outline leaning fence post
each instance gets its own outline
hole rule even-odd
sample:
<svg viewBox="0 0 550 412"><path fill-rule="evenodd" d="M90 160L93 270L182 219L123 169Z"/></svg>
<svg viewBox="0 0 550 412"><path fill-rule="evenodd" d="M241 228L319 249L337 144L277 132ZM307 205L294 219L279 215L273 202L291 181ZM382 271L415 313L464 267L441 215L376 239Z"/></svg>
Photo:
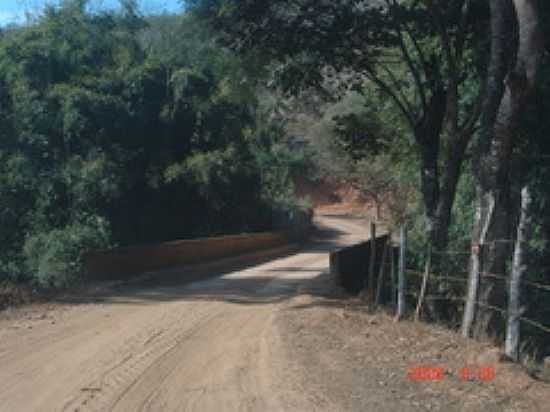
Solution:
<svg viewBox="0 0 550 412"><path fill-rule="evenodd" d="M432 257L431 244L428 248L428 254L425 268L425 272L423 277L421 289L417 304L415 315L415 321L418 321L420 318L422 307L426 292L431 269L431 261Z"/></svg>
<svg viewBox="0 0 550 412"><path fill-rule="evenodd" d="M406 232L405 227L401 227L400 232L400 253L399 257L398 280L398 295L397 314L396 319L399 320L404 316L406 308L405 294L406 282L405 274L406 270L406 254L407 236Z"/></svg>
<svg viewBox="0 0 550 412"><path fill-rule="evenodd" d="M369 264L368 287L367 285L371 303L375 301L375 276L376 250L376 227L375 223L371 222L370 227L370 259Z"/></svg>

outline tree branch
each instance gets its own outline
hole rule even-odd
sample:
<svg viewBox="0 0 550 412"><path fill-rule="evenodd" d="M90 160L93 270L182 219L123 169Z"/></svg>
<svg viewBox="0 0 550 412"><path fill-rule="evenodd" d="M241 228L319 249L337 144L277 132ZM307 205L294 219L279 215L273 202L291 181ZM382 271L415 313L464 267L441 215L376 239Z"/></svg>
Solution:
<svg viewBox="0 0 550 412"><path fill-rule="evenodd" d="M427 106L426 94L422 83L420 74L407 48L404 38L403 32L399 24L396 24L392 17L392 22L395 30L398 36L399 44L400 49L404 60L408 67L414 79L418 92L420 96L423 110L425 110ZM399 4L397 4L396 0L385 0L391 14L392 7L393 8L399 7ZM419 49L418 44L414 41L415 46ZM409 31L409 37L413 38Z"/></svg>
<svg viewBox="0 0 550 412"><path fill-rule="evenodd" d="M368 68L365 72L366 77L370 80L376 85L385 93L390 97L401 112L409 124L413 131L416 125L413 113L408 107L407 103L401 101L398 96L386 82L380 78L372 68Z"/></svg>

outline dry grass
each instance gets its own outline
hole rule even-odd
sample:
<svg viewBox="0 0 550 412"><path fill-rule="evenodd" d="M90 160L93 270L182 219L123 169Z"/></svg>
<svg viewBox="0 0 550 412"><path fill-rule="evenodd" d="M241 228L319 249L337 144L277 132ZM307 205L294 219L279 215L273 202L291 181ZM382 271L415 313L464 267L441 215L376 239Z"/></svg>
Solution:
<svg viewBox="0 0 550 412"><path fill-rule="evenodd" d="M8 282L0 284L0 311L5 309L9 307L14 307L30 303L38 299L38 294L35 290L28 286L24 285L16 285Z"/></svg>
<svg viewBox="0 0 550 412"><path fill-rule="evenodd" d="M321 282L328 288L332 281L326 276L319 280L314 293L306 293L295 299L284 314L282 325L291 325L283 335L301 364L308 369L312 381L309 385L341 405L343 410L436 411L546 411L550 402L550 385L534 380L523 367L505 361L498 350L489 344L466 339L443 327L412 321L395 322L391 312L372 311L359 299L342 298L341 291L332 295L326 291L320 294ZM442 380L419 382L407 378L413 368L443 368ZM481 368L494 368L495 378L487 381L478 379ZM464 380L463 368L469 368L473 379ZM327 386L327 374L331 383Z"/></svg>

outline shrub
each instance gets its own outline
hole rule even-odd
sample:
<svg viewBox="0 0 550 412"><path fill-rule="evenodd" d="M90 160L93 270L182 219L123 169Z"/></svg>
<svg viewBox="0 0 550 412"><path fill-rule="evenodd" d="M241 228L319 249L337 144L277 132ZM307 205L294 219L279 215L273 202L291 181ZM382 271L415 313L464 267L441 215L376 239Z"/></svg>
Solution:
<svg viewBox="0 0 550 412"><path fill-rule="evenodd" d="M90 217L82 223L73 223L61 229L56 229L31 236L27 238L24 247L24 253L27 269L32 275L32 280L42 287L64 287L70 285L81 275L83 267L83 253L88 250L109 246L109 232L107 222L99 217Z"/></svg>

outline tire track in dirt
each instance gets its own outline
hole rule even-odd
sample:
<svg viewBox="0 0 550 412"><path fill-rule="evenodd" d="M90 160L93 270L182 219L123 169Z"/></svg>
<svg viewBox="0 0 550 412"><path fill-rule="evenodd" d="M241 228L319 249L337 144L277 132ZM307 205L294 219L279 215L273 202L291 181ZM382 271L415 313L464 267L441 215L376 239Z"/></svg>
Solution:
<svg viewBox="0 0 550 412"><path fill-rule="evenodd" d="M120 288L102 296L101 300L75 305L64 305L48 311L46 317L38 316L39 320L0 320L0 329L5 329L0 346L2 366L0 370L0 412L65 411L220 411L338 410L320 394L308 394L296 375L300 372L293 365L293 354L284 348L276 320L290 297L302 293L312 293L305 285L328 268L328 249L363 238L367 230L353 222L327 217L322 223L326 226L325 238L311 244L300 253L246 269L190 283L185 281L185 273L176 273L152 286Z"/></svg>
<svg viewBox="0 0 550 412"><path fill-rule="evenodd" d="M80 389L80 393L63 407L63 411L101 411L110 410L114 400L121 398L146 370L156 364L159 360L185 340L190 338L206 323L221 313L211 308L202 307L198 314L191 316L180 308L172 308L160 318L150 323L148 328L126 339L121 346L117 348L108 359L97 366L93 374L97 376L83 388L88 390ZM189 305L183 305L185 310ZM116 362L117 358L123 361ZM108 367L114 363L115 366Z"/></svg>

